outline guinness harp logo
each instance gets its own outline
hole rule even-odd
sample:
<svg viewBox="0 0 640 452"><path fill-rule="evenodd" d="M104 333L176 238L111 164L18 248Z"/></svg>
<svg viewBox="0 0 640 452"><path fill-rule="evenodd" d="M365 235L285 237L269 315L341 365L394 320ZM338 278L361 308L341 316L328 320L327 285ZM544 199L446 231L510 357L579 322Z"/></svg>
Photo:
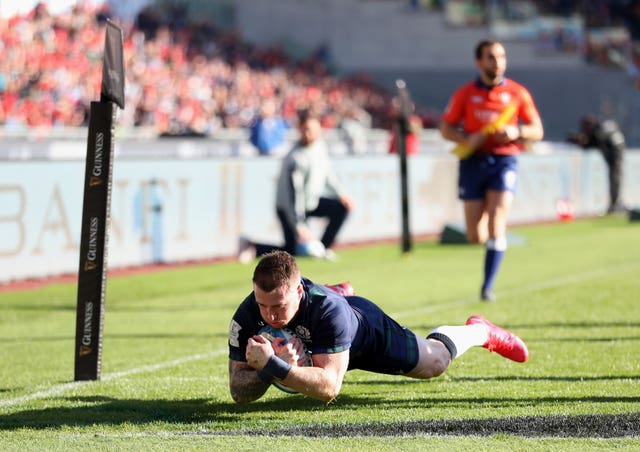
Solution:
<svg viewBox="0 0 640 452"><path fill-rule="evenodd" d="M89 185L93 187L93 186L97 186L102 184L102 179L98 177L94 176L91 176L90 178Z"/></svg>
<svg viewBox="0 0 640 452"><path fill-rule="evenodd" d="M98 265L94 262L89 261L85 261L84 268L85 271L89 271L94 270L97 266Z"/></svg>
<svg viewBox="0 0 640 452"><path fill-rule="evenodd" d="M92 348L81 344L79 354L81 356L86 356L91 354L92 352Z"/></svg>

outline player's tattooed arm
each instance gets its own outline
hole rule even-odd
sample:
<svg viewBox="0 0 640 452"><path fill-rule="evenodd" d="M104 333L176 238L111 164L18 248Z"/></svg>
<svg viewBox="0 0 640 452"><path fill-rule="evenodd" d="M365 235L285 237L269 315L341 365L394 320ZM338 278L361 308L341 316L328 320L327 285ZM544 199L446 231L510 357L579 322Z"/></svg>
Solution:
<svg viewBox="0 0 640 452"><path fill-rule="evenodd" d="M229 360L229 382L231 395L234 401L238 403L248 403L257 400L266 392L270 385L259 378L255 369L254 369L245 362Z"/></svg>

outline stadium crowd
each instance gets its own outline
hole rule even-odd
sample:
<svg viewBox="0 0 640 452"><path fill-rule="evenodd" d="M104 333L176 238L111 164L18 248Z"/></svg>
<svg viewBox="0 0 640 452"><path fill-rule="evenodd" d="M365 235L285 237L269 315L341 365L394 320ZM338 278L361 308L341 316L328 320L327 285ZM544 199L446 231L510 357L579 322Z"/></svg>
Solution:
<svg viewBox="0 0 640 452"><path fill-rule="evenodd" d="M142 11L133 23L117 23L123 28L126 81L126 108L118 115L118 123L125 127L150 127L159 135L181 135L206 136L224 128L248 128L259 118L261 101L269 97L276 103L278 115L295 127L296 111L310 108L319 112L324 128L353 127L354 121L365 127L390 129L396 113L392 104L393 95L377 86L364 74L343 78L332 75L326 49L320 49L304 60L293 60L280 48L261 49L247 44L234 31L222 31L207 23L189 23L177 13L165 20L149 7ZM41 2L30 13L0 20L0 128L19 130L34 127L73 127L87 125L90 101L99 99L105 21L111 15L106 3L80 2L67 13L52 15ZM562 15L584 14L586 26L626 25L633 40L640 36L640 2L626 2L624 8L613 1L584 2L544 1L534 1L540 12ZM421 105L416 112L424 127L436 127L441 114ZM631 65L640 67L640 53L631 51Z"/></svg>
<svg viewBox="0 0 640 452"><path fill-rule="evenodd" d="M222 128L249 127L259 115L261 100L271 98L276 102L280 116L295 126L296 111L310 108L320 113L325 128L339 127L343 118L359 118L367 127L390 128L392 119L391 94L376 86L364 74L342 79L329 73L325 55L320 51L302 61L292 61L280 48L258 49L243 42L237 33L219 30L208 24L184 24L174 18L165 24L154 11L147 9L140 13L135 23L123 24L126 83L126 108L118 115L118 124L129 127L151 126L161 135L209 135ZM53 16L41 2L27 15L15 16L0 24L0 124L6 128L80 126L87 124L90 101L99 99L105 22L110 14L107 5L95 6L82 2L67 13ZM434 125L438 118L425 115L424 120Z"/></svg>

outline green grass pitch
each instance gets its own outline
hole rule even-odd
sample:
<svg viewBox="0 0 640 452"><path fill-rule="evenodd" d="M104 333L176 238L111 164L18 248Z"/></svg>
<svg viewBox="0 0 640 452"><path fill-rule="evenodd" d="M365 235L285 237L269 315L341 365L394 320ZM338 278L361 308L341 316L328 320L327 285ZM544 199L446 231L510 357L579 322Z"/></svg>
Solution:
<svg viewBox="0 0 640 452"><path fill-rule="evenodd" d="M513 228L526 242L509 248L496 284L497 303L490 304L477 302L484 249L480 246L442 245L432 241L416 243L411 255L402 255L399 244L343 249L337 263L300 259L302 273L316 282L333 283L350 280L358 293L373 300L404 325L423 335L439 324L463 324L469 315L479 313L519 334L529 345L531 359L525 364L513 363L481 348L471 350L453 362L445 376L426 381L354 371L348 373L340 396L329 405L298 395L287 395L272 387L262 399L245 407L234 404L229 396L227 378L227 326L236 306L250 292L253 266L230 263L191 266L126 276L108 277L101 381L73 383L76 284L58 283L35 289L0 292L0 450L258 450L268 447L281 450L551 450L640 449L640 223L630 223L625 216L613 216L572 222Z"/></svg>

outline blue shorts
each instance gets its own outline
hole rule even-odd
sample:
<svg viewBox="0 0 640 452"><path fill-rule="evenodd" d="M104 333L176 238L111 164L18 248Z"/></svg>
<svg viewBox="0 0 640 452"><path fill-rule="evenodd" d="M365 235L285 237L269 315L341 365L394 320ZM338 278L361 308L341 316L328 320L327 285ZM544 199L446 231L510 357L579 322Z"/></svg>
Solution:
<svg viewBox="0 0 640 452"><path fill-rule="evenodd" d="M350 349L350 358L349 369L357 369L386 374L406 374L415 368L419 359L419 352L417 340L415 334L395 321L386 314L376 305L364 298L355 296L346 297L349 304L361 320L359 329Z"/></svg>
<svg viewBox="0 0 640 452"><path fill-rule="evenodd" d="M473 200L484 199L485 195L488 190L515 192L517 180L517 160L516 156L510 155L478 155L460 161L459 169L458 190L458 197L462 200Z"/></svg>

